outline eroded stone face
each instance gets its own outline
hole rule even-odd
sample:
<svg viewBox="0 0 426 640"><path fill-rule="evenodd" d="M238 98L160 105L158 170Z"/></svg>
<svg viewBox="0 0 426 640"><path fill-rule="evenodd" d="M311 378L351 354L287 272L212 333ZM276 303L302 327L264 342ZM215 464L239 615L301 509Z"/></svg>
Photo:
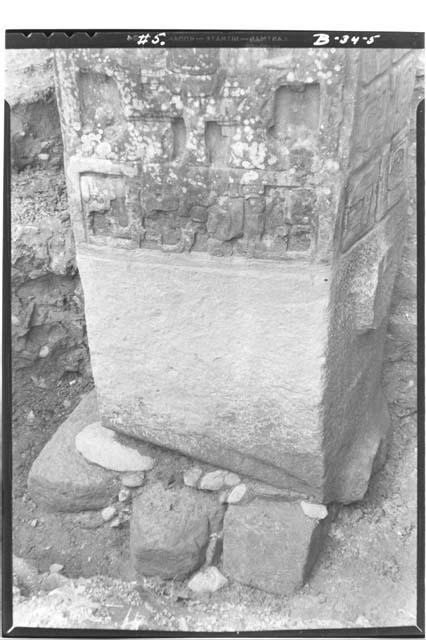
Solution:
<svg viewBox="0 0 426 640"><path fill-rule="evenodd" d="M344 53L338 51L331 59L324 51L311 58L304 51L291 50L283 61L274 50L259 49L236 52L214 49L167 51L107 50L58 51L56 58L68 156L78 156L69 165L69 175L81 200L83 218L79 220L82 239L92 244L149 248L169 252L205 252L215 256L244 256L282 260L313 252L318 244L317 231L318 219L325 204L318 187L326 194L334 189L336 177L324 168L328 158L337 158L336 130L329 117L343 120L341 97L335 88L341 86L344 75ZM330 238L325 239L324 252L330 249Z"/></svg>
<svg viewBox="0 0 426 640"><path fill-rule="evenodd" d="M372 469L382 460L390 422L380 385L382 351L392 286L404 238L406 125L415 72L410 51L271 50L260 49L74 50L56 52L57 82L64 137L67 177L79 266L84 289L92 363L103 425L324 502L358 500L364 495Z"/></svg>

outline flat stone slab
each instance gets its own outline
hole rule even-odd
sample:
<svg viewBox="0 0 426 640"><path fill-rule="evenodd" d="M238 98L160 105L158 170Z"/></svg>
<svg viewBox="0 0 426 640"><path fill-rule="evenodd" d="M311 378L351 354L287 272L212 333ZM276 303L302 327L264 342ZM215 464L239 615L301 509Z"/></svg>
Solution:
<svg viewBox="0 0 426 640"><path fill-rule="evenodd" d="M152 576L159 576L163 578L183 578L200 567L204 561L210 533L219 527L223 514L223 509L213 496L186 487L180 488L165 489L161 483L157 482L145 488L133 501L133 510L130 523L130 543L133 562L137 575Z"/></svg>
<svg viewBox="0 0 426 640"><path fill-rule="evenodd" d="M84 398L63 424L59 428L43 449L32 465L28 479L28 488L31 496L35 502L50 510L61 511L79 511L104 508L117 492L120 485L118 476L112 472L87 462L75 448L75 438L88 424L99 419L96 394L94 390Z"/></svg>
<svg viewBox="0 0 426 640"><path fill-rule="evenodd" d="M225 513L223 543L223 571L225 575L243 584L281 595L289 595L304 584L309 575L321 549L331 518L316 520L306 516L299 502L286 502L278 500L256 499L247 504L230 505Z"/></svg>
<svg viewBox="0 0 426 640"><path fill-rule="evenodd" d="M154 465L154 461L151 457L140 454L138 450L132 446L123 444L117 440L117 437L115 432L102 426L100 422L95 422L88 425L77 434L75 440L75 445L78 452L89 462L93 463L110 470L120 472L141 472L150 470Z"/></svg>

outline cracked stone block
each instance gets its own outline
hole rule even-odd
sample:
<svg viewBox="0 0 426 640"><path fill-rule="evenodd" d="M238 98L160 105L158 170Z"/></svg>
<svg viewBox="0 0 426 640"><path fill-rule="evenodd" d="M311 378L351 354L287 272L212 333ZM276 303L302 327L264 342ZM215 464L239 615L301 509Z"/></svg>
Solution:
<svg viewBox="0 0 426 640"><path fill-rule="evenodd" d="M100 467L87 462L75 448L75 436L90 423L99 419L96 394L94 390L83 398L79 404L47 443L32 465L28 479L28 489L33 500L47 509L54 511L79 511L99 509L105 507L118 490L120 485L118 475Z"/></svg>
<svg viewBox="0 0 426 640"><path fill-rule="evenodd" d="M133 510L130 523L130 544L133 563L138 576L159 576L165 578L183 578L200 567L204 562L210 534L218 530L223 517L223 509L213 497L186 487L165 489L161 483L154 483L147 487L133 500Z"/></svg>
<svg viewBox="0 0 426 640"><path fill-rule="evenodd" d="M228 507L224 521L223 544L223 571L225 575L239 582L265 591L282 595L289 595L302 586L307 579L317 559L329 527L330 517L320 520L311 518L306 516L299 502L286 502L278 500L255 499L248 504Z"/></svg>

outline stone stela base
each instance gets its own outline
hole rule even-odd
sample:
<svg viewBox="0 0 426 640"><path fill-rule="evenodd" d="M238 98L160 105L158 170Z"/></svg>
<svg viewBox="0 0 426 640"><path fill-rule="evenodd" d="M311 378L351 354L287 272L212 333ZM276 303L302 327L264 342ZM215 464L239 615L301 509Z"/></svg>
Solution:
<svg viewBox="0 0 426 640"><path fill-rule="evenodd" d="M231 578L277 593L287 593L304 582L314 562L330 516L310 518L299 504L348 503L363 499L372 472L385 461L390 422L380 383L382 356L392 288L404 240L407 204L405 178L408 115L414 80L412 53L402 50L278 50L252 49L102 50L61 50L56 52L56 81L64 144L69 201L84 294L91 359L98 399L100 423L123 439L168 450L240 476L242 485L263 487L262 491L236 491L237 503L218 485L218 500L194 486L181 486L184 470L170 487L149 482L133 502L130 546L138 573L182 576L202 566L214 539L223 545L223 570ZM99 475L95 495L104 487L106 503L116 489Z"/></svg>

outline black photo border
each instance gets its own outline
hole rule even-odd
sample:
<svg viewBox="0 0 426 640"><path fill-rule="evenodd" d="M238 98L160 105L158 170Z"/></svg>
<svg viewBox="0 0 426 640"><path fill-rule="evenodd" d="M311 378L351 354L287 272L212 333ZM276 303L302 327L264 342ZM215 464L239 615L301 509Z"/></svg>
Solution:
<svg viewBox="0 0 426 640"><path fill-rule="evenodd" d="M425 247L424 152L425 103L423 98L417 109L417 318L418 326L417 340L418 358L417 362L418 412L417 434L418 438L417 525L417 616L416 625L400 627L353 628L239 632L188 632L104 630L13 627L12 610L12 442L11 427L12 405L11 370L11 292L10 288L11 254L10 180L11 170L10 147L10 107L5 101L4 135L3 251L3 274L2 435L2 627L3 637L32 638L119 638L216 637L348 637L425 638L425 550L424 546L425 520L425 445L424 422L425 415L424 298L425 274L424 253ZM311 31L183 30L150 29L126 30L71 30L61 29L7 30L5 36L5 49L74 48L137 48L141 46L139 39L141 35L149 34L143 48L211 47L229 48L250 47L305 48L381 48L424 49L425 36L424 32L356 31L337 31L322 29ZM329 42L320 46L313 46L319 34L327 34ZM164 45L153 39L161 33Z"/></svg>

